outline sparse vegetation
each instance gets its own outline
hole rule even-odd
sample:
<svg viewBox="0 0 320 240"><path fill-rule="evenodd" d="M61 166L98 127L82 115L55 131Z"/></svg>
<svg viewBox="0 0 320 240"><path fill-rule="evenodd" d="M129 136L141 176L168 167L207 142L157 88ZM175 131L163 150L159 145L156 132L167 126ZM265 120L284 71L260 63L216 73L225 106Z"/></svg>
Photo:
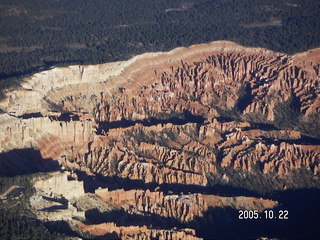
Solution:
<svg viewBox="0 0 320 240"><path fill-rule="evenodd" d="M140 129L131 130L127 130L125 133L126 138L129 139L132 137L134 138L134 142L138 143L139 145L141 142L152 143L150 144L155 144L155 140L154 137L150 137L146 132L144 132L143 128L138 128Z"/></svg>
<svg viewBox="0 0 320 240"><path fill-rule="evenodd" d="M313 113L315 114L308 115L307 120L305 120L304 125L303 123L300 127L302 132L307 134L308 135L315 137L319 139L320 139L320 113Z"/></svg>
<svg viewBox="0 0 320 240"><path fill-rule="evenodd" d="M259 194L269 194L273 192L279 190L283 190L284 186L291 188L303 188L307 186L311 188L314 187L319 186L320 182L319 179L315 179L311 172L304 168L293 170L290 175L285 178L279 176L274 172L269 173L265 174L260 169L260 164L258 163L252 166L253 171L249 172L238 169L234 169L231 167L223 167L218 166L218 173L213 173L208 175L209 185L212 186L223 186L233 188L245 189Z"/></svg>
<svg viewBox="0 0 320 240"><path fill-rule="evenodd" d="M61 105L58 105L58 104L47 99L45 99L48 104L51 111L53 111L57 112L64 113L66 112Z"/></svg>
<svg viewBox="0 0 320 240"><path fill-rule="evenodd" d="M221 117L222 118L228 121L242 121L241 114L235 107L231 109L225 110L220 108L216 106L214 108L216 109Z"/></svg>
<svg viewBox="0 0 320 240"><path fill-rule="evenodd" d="M238 99L236 104L235 107L234 107L237 112L242 113L248 105L249 104L251 103L253 97L251 93L251 87L250 89L249 85L245 85L247 86L242 86L238 91Z"/></svg>
<svg viewBox="0 0 320 240"><path fill-rule="evenodd" d="M280 129L293 129L300 130L303 134L320 139L320 114L315 113L307 116L303 116L300 112L300 104L297 98L291 97L290 99L284 102L278 104L275 108L275 118L274 125Z"/></svg>
<svg viewBox="0 0 320 240"><path fill-rule="evenodd" d="M299 109L299 103L297 99L292 97L288 100L284 102L280 102L275 108L275 119L274 123L278 128L283 129L298 129L299 123L299 118L300 114Z"/></svg>
<svg viewBox="0 0 320 240"><path fill-rule="evenodd" d="M112 175L117 175L119 172L117 166L118 168L118 158L115 154L110 161L110 171Z"/></svg>

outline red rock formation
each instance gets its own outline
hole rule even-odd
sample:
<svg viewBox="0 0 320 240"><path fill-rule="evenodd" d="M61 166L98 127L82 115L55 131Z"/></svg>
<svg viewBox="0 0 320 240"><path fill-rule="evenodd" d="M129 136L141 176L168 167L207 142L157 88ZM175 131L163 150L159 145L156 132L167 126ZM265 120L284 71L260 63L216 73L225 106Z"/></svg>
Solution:
<svg viewBox="0 0 320 240"><path fill-rule="evenodd" d="M61 164L70 169L79 169L90 174L99 173L106 176L118 176L146 182L191 184L200 185L207 185L207 174L217 172L217 166L234 168L250 172L255 164L263 165L263 173L275 172L284 177L293 169L307 168L318 175L320 160L320 147L318 146L285 143L286 139L300 139L300 133L296 131L278 131L274 130L266 131L251 129L250 124L233 122L221 123L214 121L198 128L196 124L188 124L180 126L170 124L147 127L140 125L123 129L111 129L106 137L100 137L89 143L86 151L75 151L74 154L63 159ZM275 143L269 143L267 139L271 139ZM72 158L72 163L68 160Z"/></svg>
<svg viewBox="0 0 320 240"><path fill-rule="evenodd" d="M301 113L320 113L318 109L320 89L316 67L319 62L318 56L315 61L310 63L316 68L308 67L304 69L298 64L295 56L289 56L260 49L244 49L235 45L231 49L227 47L217 50L215 45L209 46L197 46L192 55L187 51L181 49L180 53L148 57L137 61L125 70L121 76L115 78L112 82L113 86L111 92L101 94L97 104L93 110L95 118L99 121L116 121L122 118L135 120L153 117L163 114L181 113L184 109L188 109L191 113L208 117L214 117L218 114L209 110L213 108L230 109L234 107L239 97L239 91L244 86L249 86L252 99L244 109L242 113L259 113L269 120L274 120L274 108L278 102L285 101L293 95L298 98L301 104ZM304 57L298 55L299 63L308 57L307 53ZM309 54L319 56L320 49ZM166 63L164 59L169 59ZM161 65L156 62L161 61ZM107 83L106 88L109 88Z"/></svg>
<svg viewBox="0 0 320 240"><path fill-rule="evenodd" d="M205 195L198 193L192 194L170 195L166 195L162 192L151 192L148 190L134 190L126 191L122 189L114 191L108 191L108 189L97 189L96 194L103 200L112 207L121 208L129 213L140 214L155 214L164 217L168 217L177 219L181 222L190 222L195 219L196 216L203 217L203 214L211 207L230 207L238 209L258 210L262 211L268 208L274 208L277 204L277 202L270 200L247 197L224 197L212 195Z"/></svg>
<svg viewBox="0 0 320 240"><path fill-rule="evenodd" d="M300 103L297 112L302 123L320 114L320 49L290 56L258 48L246 48L230 42L214 42L174 50L167 53L152 53L135 57L127 61L93 66L73 66L53 69L36 74L21 83L21 88L7 93L7 98L0 102L0 106L7 114L0 114L0 153L21 148L39 148L42 158L58 160L64 169L72 171L79 170L91 175L114 176L131 180L140 180L145 183L190 185L207 186L214 177L226 183L239 180L238 173L245 178L250 175L266 178L267 183L279 178L283 183L292 182L291 188L299 181L291 181L296 170L303 169L315 175L309 178L319 179L320 169L320 145L303 144L301 131L288 129L264 130L254 123L270 123L277 119L279 103L292 99ZM204 216L209 207L232 207L238 209L257 209L273 208L277 203L271 200L240 197L222 197L197 193L185 195L166 195L162 192L153 192L141 190L125 190L107 191L100 190L96 193L111 207L120 208L130 214L148 213L163 217L173 218L185 223ZM79 222L77 226L84 232L96 236L109 236L122 239L197 239L194 230L188 229L173 230L155 229L145 226L118 226L113 223L104 223L96 225L86 225ZM310 186L304 178L300 186ZM204 120L191 120L200 115ZM152 125L152 119L157 119L156 123ZM32 117L29 113L39 113ZM228 174L232 170L238 174ZM227 118L237 119L232 121Z"/></svg>
<svg viewBox="0 0 320 240"><path fill-rule="evenodd" d="M296 144L289 141L300 138L300 131L263 131L245 121L251 118L255 121L270 121L274 119L275 105L294 96L300 103L299 112L306 117L320 112L319 63L320 49L291 56L258 48L247 48L228 42L217 42L173 50L168 53L145 54L124 62L92 66L74 66L66 68L57 68L37 74L24 82L21 89L8 93L8 98L0 103L2 109L15 115L39 111L45 116L34 119L17 119L10 117L10 121L2 120L1 130L5 133L0 139L2 152L17 148L35 147L39 149L44 158L58 159L64 167L71 170L77 169L92 174L100 173L105 176L117 176L146 182L208 185L207 176L218 171L221 166L252 172L254 166L258 165L264 173L274 172L283 177L295 169L305 168L319 175L320 162L319 146ZM206 123L199 126L194 123L180 125L162 124L146 127L139 124L128 128L107 129L110 124L123 119L130 120L143 120L152 118L163 119L180 116L187 112L204 117ZM216 118L224 111L231 111L237 106L243 113L239 118L244 122L219 122ZM60 115L53 111L68 111L75 118L68 123L59 121ZM34 97L29 109L26 99L31 99L31 95ZM243 96L247 97L247 101L241 102Z"/></svg>
<svg viewBox="0 0 320 240"><path fill-rule="evenodd" d="M128 226L130 227L118 226L113 223L105 223L94 225L86 225L82 223L78 223L77 226L82 231L93 236L104 236L104 235L108 236L108 239L126 239L149 240L153 239L166 240L177 240L181 239L190 240L199 240L203 239L195 236L195 230L191 229L182 229L178 230L174 229L170 230L158 229L152 229L145 226Z"/></svg>
<svg viewBox="0 0 320 240"><path fill-rule="evenodd" d="M268 208L274 208L277 204L277 202L270 200L247 197L224 197L212 195L204 195L199 193L183 195L166 195L162 192L152 192L148 190L134 190L126 191L122 189L114 191L108 191L108 189L99 189L94 192L106 203L113 208L122 209L130 214L151 214L170 218L174 218L182 222L192 222L197 217L203 217L205 212L211 207L231 207L237 209L243 209L263 211ZM119 226L111 222L94 225L86 225L77 221L76 225L81 231L94 236L107 236L106 234L115 234L120 239L126 239L126 237L137 239L149 239L155 237L159 239L200 239L195 237L195 231L191 229L167 230L149 228L146 226L128 226L130 227ZM111 239L113 235L107 235Z"/></svg>

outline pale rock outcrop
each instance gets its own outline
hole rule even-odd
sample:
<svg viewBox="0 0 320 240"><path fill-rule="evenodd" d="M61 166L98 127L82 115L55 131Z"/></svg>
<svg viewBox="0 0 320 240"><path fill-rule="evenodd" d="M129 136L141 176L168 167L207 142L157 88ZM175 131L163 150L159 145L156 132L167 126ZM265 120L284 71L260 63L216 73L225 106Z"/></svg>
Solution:
<svg viewBox="0 0 320 240"><path fill-rule="evenodd" d="M70 203L80 198L85 196L83 182L75 180L68 181L68 173L53 172L47 175L33 179L33 185L36 191L36 192L30 199L30 203L32 211L36 214L39 219L47 221L59 221L64 220L69 221L72 217L76 217L80 218L85 219L85 211L79 211Z"/></svg>
<svg viewBox="0 0 320 240"><path fill-rule="evenodd" d="M69 181L68 178L68 174L66 173L55 172L50 174L50 177L46 177L43 179L38 179L34 180L34 184L33 185L37 191L43 193L44 195L56 197L63 197L67 199L70 199L80 197L84 195L85 194L84 189L83 182L75 180Z"/></svg>
<svg viewBox="0 0 320 240"><path fill-rule="evenodd" d="M46 159L46 152L51 152L57 147L62 146L67 143L73 146L80 145L93 139L95 130L93 122L89 121L72 121L68 122L62 121L55 121L48 117L41 117L25 119L16 118L7 114L0 114L0 151L3 152L15 149L28 148L32 147L41 148L41 142L45 139L50 138L54 141L48 141L44 140L47 150L41 152Z"/></svg>

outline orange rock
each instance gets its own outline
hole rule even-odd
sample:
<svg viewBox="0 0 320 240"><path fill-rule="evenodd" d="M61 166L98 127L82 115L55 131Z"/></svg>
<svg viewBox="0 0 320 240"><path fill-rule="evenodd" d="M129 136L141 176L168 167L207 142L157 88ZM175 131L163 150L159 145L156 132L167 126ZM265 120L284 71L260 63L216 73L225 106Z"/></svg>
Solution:
<svg viewBox="0 0 320 240"><path fill-rule="evenodd" d="M247 209L263 211L267 208L274 208L278 203L272 200L271 200L248 197L224 197L212 195L204 195L199 193L191 194L170 195L166 195L162 192L151 192L148 190L132 190L126 191L122 189L113 191L108 191L108 189L97 189L95 192L101 199L111 206L122 209L130 213L145 213L158 215L164 217L174 218L177 219L181 222L189 222L195 219L196 216L203 217L203 214L207 211L209 207L232 207L238 209Z"/></svg>
<svg viewBox="0 0 320 240"><path fill-rule="evenodd" d="M255 129L249 122L220 122L216 119L220 112L232 110L241 99L249 95L249 102L240 107L244 120L253 117L270 121L274 119L274 110L278 103L287 100L294 95L299 101L301 105L300 113L306 117L320 111L319 66L319 50L314 50L290 56L259 48L248 48L229 42L212 42L174 50L167 53L154 53L141 55L124 62L111 63L94 66L73 66L53 69L35 74L22 83L22 88L7 93L7 99L0 102L0 107L12 115L0 117L2 135L0 135L1 152L19 148L38 147L43 157L56 159L67 169L84 171L89 174L99 174L157 183L203 185L208 185L207 176L217 172L218 167L230 167L250 172L257 163L262 166L265 173L275 171L282 177L294 169L307 168L315 174L319 173L320 156L319 147L285 143L288 140L300 139L301 134L297 131L282 130L266 131ZM135 121L153 118L160 119L182 116L185 111L204 117L206 125L197 126L194 122L182 125L162 124L145 127L141 123L126 128L100 129L102 134L97 134L96 129L102 126L101 121L107 126L123 119ZM74 119L69 122L60 121L57 112L68 111ZM24 119L12 117L39 111L44 117ZM249 92L244 91L245 86L249 87ZM272 144L266 139L275 140Z"/></svg>
<svg viewBox="0 0 320 240"><path fill-rule="evenodd" d="M138 239L136 240L152 239L156 238L160 240L176 240L180 239L191 240L199 240L203 239L195 236L195 230L191 229L175 229L169 230L148 228L147 226L131 226L127 227L123 226L118 226L114 223L105 223L94 225L88 225L78 222L77 226L81 231L94 236L103 236L109 234L115 234L114 238L109 236L109 238L114 239Z"/></svg>

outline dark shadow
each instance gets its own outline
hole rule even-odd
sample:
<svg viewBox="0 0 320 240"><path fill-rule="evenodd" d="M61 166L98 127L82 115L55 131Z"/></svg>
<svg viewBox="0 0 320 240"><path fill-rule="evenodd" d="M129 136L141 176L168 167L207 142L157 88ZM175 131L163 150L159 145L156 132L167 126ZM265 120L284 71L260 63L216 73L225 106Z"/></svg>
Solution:
<svg viewBox="0 0 320 240"><path fill-rule="evenodd" d="M145 184L141 181L135 181L128 179L122 179L118 177L108 178L102 176L90 177L85 178L83 173L82 178L87 186L87 182L100 182L99 186L103 187L107 187L111 190L122 188L126 190L135 189L148 189L152 191L157 187L166 194L195 193L210 194L222 196L241 196L271 199L279 202L279 206L273 210L274 216L279 216L279 210L288 210L288 220L272 219L265 219L265 213L260 213L261 219L245 220L239 220L239 211L231 207L219 208L211 208L206 212L204 217L198 217L193 221L187 224L183 224L175 219L165 218L150 214L140 215L127 213L122 210L113 211L102 213L96 210L86 211L87 220L92 224L97 224L103 222L115 222L118 226L141 225L145 225L157 228L164 228L168 229L175 226L179 228L188 227L195 228L197 232L197 236L206 239L257 239L263 235L270 238L291 239L320 239L320 233L317 229L320 223L319 215L320 211L319 198L320 200L320 189L313 188L282 191L275 191L262 194L257 192L242 188L225 185L217 184L213 186L206 187L175 184ZM92 191L98 187L91 184Z"/></svg>
<svg viewBox="0 0 320 240"><path fill-rule="evenodd" d="M252 129L258 129L266 131L276 130L280 130L277 127L272 124L268 123L254 123L250 122L250 125L253 126L249 128ZM245 131L245 128L244 129Z"/></svg>
<svg viewBox="0 0 320 240"><path fill-rule="evenodd" d="M85 192L87 192L94 193L96 189L101 188L107 188L110 190L122 189L122 188L126 190L137 189L153 189L157 184L153 183L149 185L144 183L142 180L133 180L126 178L121 178L117 176L109 177L104 176L100 174L96 174L95 176L91 176L87 175L86 174L85 172L75 171L77 175L79 180L84 182L84 188Z"/></svg>
<svg viewBox="0 0 320 240"><path fill-rule="evenodd" d="M55 202L59 203L63 205L67 205L68 204L68 200L63 197L61 198L53 198L45 196L42 196L42 198L46 200Z"/></svg>
<svg viewBox="0 0 320 240"><path fill-rule="evenodd" d="M31 113L20 115L19 117L23 119L36 118L43 117L43 115L39 112L35 112L37 113Z"/></svg>
<svg viewBox="0 0 320 240"><path fill-rule="evenodd" d="M79 121L79 116L75 115L71 114L73 113L67 112L63 112L65 113L61 113L61 114L57 119L58 121L62 121L69 122L72 120L73 121Z"/></svg>
<svg viewBox="0 0 320 240"><path fill-rule="evenodd" d="M301 138L297 139L278 139L264 138L262 136L263 141L267 143L268 144L273 144L278 145L282 142L288 143L289 144L306 145L320 145L320 139L304 135L301 135Z"/></svg>
<svg viewBox="0 0 320 240"><path fill-rule="evenodd" d="M291 239L320 239L320 232L318 229L320 222L319 216L320 210L319 202L320 196L320 189L302 189L300 190L296 190L276 192L272 195L274 200L280 201L279 207L273 209L274 217L273 219L265 219L265 213L260 213L258 219L246 220L239 220L239 211L230 207L222 208L210 208L205 214L203 218L198 217L194 222L194 226L198 226L197 231L197 235L206 239L257 239L262 236L270 238ZM288 210L288 220L279 219L279 210Z"/></svg>
<svg viewBox="0 0 320 240"><path fill-rule="evenodd" d="M115 232L111 232L113 233L109 233L102 236L95 236L95 238L93 239L98 240L118 240L122 238Z"/></svg>
<svg viewBox="0 0 320 240"><path fill-rule="evenodd" d="M48 172L60 170L58 162L52 159L43 159L39 150L36 150L32 148L26 149L17 149L9 151L4 153L0 153L0 176L14 176L24 174L28 174L40 172Z"/></svg>
<svg viewBox="0 0 320 240"><path fill-rule="evenodd" d="M235 107L239 112L243 112L249 104L251 104L254 97L253 93L252 95L252 90L249 85L250 84L247 84L241 88L239 93L240 95L238 100L235 106Z"/></svg>
<svg viewBox="0 0 320 240"><path fill-rule="evenodd" d="M219 116L221 117L216 117L217 121L220 123L232 122L235 120L233 118L224 116Z"/></svg>
<svg viewBox="0 0 320 240"><path fill-rule="evenodd" d="M18 188L17 188L13 190L9 193L7 194L7 198L13 198L21 196L21 195L25 190L25 188L20 187Z"/></svg>
<svg viewBox="0 0 320 240"><path fill-rule="evenodd" d="M68 209L68 206L64 205L56 205L54 206L53 206L41 209L41 211L48 212L56 212L58 210L63 210Z"/></svg>
<svg viewBox="0 0 320 240"><path fill-rule="evenodd" d="M320 186L320 179L315 179L313 174L308 169L301 169L293 170L287 178L283 178L274 173L270 173L264 174L261 170L259 165L255 165L253 168L255 173L249 173L238 169L228 168L218 168L218 174L214 175L208 176L208 186L191 185L181 184L171 184L167 183L159 184L155 182L147 183L141 180L134 180L117 176L108 177L97 173L95 176L89 176L84 172L76 171L78 178L84 182L85 191L94 193L95 190L99 188L108 188L109 190L122 189L127 190L138 189L156 191L155 189L162 191L167 194L196 193L211 194L223 196L246 196L259 197L263 195L266 195L278 190L283 190L285 186L290 189L295 188L300 189ZM225 182L221 177L225 174L229 177L229 181Z"/></svg>
<svg viewBox="0 0 320 240"><path fill-rule="evenodd" d="M217 184L210 186L187 185L182 184L161 184L160 186L160 190L164 192L166 194L178 194L178 195L182 193L184 194L195 193L210 194L229 197L237 196L241 195L246 196L259 196L256 192L246 189L238 187L231 186L219 184Z"/></svg>
<svg viewBox="0 0 320 240"><path fill-rule="evenodd" d="M19 71L11 72L10 74L0 73L0 78L1 80L5 79L16 78L20 80L21 82L21 80L30 76L36 73L49 70L56 67L61 67L73 65L82 65L85 63L81 60L73 59L75 60L69 59L71 60L59 61L44 61L43 64L40 65L35 67L31 67L24 71Z"/></svg>
<svg viewBox="0 0 320 240"><path fill-rule="evenodd" d="M124 119L119 121L107 122L100 122L98 127L97 130L97 134L101 134L104 130L106 132L110 129L121 128L125 128L133 126L139 123L146 127L153 126L159 124L166 124L171 123L175 125L183 125L189 123L196 123L203 124L205 120L202 116L194 115L189 112L189 111L185 110L183 113L183 117L181 118L173 117L166 119L161 119L153 118L141 120L135 120L135 121Z"/></svg>
<svg viewBox="0 0 320 240"><path fill-rule="evenodd" d="M51 221L49 222L45 222L43 223L45 227L50 231L48 232L55 233L59 233L64 234L68 236L75 237L81 237L81 239L85 239L73 230L70 228L69 224L65 221Z"/></svg>
<svg viewBox="0 0 320 240"><path fill-rule="evenodd" d="M255 196L257 197L261 195L254 191L243 188L219 184L216 184L212 186L186 185L182 184L165 184L149 183L147 184L141 180L132 180L128 178L122 178L117 176L109 177L104 176L97 174L94 176L89 176L85 174L85 172L76 171L79 180L83 181L84 183L85 192L89 192L94 193L95 190L99 188L108 188L110 191L123 188L125 191L136 189L155 191L156 188L159 187L159 191L163 191L165 194L198 193L209 194L213 194L223 196L237 196L241 195L246 196Z"/></svg>
<svg viewBox="0 0 320 240"><path fill-rule="evenodd" d="M133 226L144 226L142 225L151 226L156 228L167 229L171 229L175 227L179 228L183 228L188 226L187 222L184 224L175 218L169 217L163 217L156 214L144 213L144 215L140 214L132 214L128 213L121 209L117 210L114 210L106 212L101 212L96 209L92 209L85 212L86 219L85 224L98 224L108 222L114 222L118 226L126 226L124 227Z"/></svg>

